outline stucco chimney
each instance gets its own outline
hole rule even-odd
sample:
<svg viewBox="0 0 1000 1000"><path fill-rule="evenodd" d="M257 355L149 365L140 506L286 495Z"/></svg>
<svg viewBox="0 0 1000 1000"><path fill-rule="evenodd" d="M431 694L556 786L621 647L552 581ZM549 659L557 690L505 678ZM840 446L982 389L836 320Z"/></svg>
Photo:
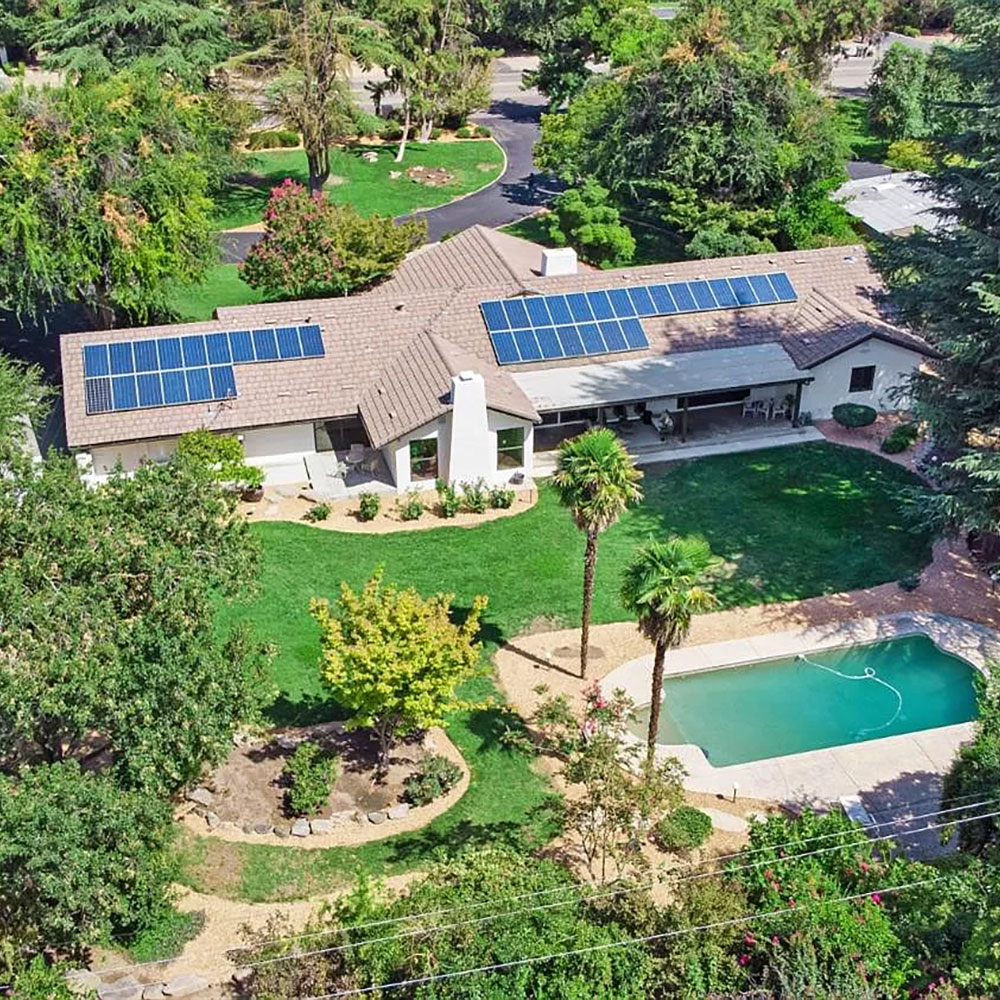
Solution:
<svg viewBox="0 0 1000 1000"><path fill-rule="evenodd" d="M492 471L492 454L488 424L485 385L482 375L470 370L458 372L452 379L452 419L449 476L452 481L473 481L481 477L488 477Z"/></svg>
<svg viewBox="0 0 1000 1000"><path fill-rule="evenodd" d="M578 270L577 257L575 250L569 246L564 248L543 249L541 257L541 276L555 276L576 275Z"/></svg>

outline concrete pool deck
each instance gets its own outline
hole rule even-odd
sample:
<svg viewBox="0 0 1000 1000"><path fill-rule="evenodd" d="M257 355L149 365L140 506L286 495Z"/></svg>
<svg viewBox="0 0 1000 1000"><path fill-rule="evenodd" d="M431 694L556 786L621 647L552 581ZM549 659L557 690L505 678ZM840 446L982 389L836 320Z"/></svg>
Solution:
<svg viewBox="0 0 1000 1000"><path fill-rule="evenodd" d="M829 805L844 795L875 793L913 802L910 786L918 786L931 797L960 745L972 738L974 723L970 722L730 766L712 767L700 748L692 744L658 746L659 756L678 758L689 773L684 785L691 790L730 796L737 785L739 796L805 805ZM990 660L1000 661L1000 637L986 626L948 615L917 611L825 624L681 648L667 654L665 676L736 666L760 661L919 634L926 635L945 652L955 654L982 671ZM603 692L622 689L639 705L648 704L653 656L649 654L631 660L610 672L600 681Z"/></svg>

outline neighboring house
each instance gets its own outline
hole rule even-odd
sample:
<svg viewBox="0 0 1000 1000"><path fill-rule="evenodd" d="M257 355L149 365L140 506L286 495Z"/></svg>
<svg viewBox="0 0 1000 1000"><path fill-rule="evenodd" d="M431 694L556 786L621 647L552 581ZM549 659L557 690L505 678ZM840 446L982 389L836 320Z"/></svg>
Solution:
<svg viewBox="0 0 1000 1000"><path fill-rule="evenodd" d="M876 176L856 178L848 181L833 193L832 198L843 203L846 210L861 221L870 232L883 235L906 236L919 229L931 232L951 228L955 225L954 217L949 214L949 205L941 201L925 184L928 175L915 171L889 172Z"/></svg>
<svg viewBox="0 0 1000 1000"><path fill-rule="evenodd" d="M318 493L343 493L343 461L350 465L347 488L365 483L402 490L444 479L498 483L532 476L535 456L593 423L611 423L647 446L704 440L733 427L750 434L789 425L802 413L825 417L844 400L894 409L892 391L932 352L924 341L879 317L880 282L859 246L657 265L608 271L580 270L532 243L477 226L448 241L412 253L389 281L364 295L220 309L212 322L64 335L61 344L67 440L71 449L89 454L95 475L169 455L179 435L203 426L241 435L249 460L265 468L269 485L311 482Z"/></svg>

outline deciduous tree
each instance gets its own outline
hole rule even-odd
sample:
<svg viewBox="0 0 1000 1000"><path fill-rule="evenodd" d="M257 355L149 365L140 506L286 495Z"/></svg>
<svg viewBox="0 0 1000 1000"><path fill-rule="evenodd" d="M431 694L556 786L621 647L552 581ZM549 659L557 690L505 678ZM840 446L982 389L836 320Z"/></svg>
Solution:
<svg viewBox="0 0 1000 1000"><path fill-rule="evenodd" d="M468 615L460 626L453 623L450 616L452 595L442 594L423 599L416 590L383 583L383 570L379 568L358 593L342 582L335 615L326 600L313 600L310 611L320 627L322 650L321 675L336 701L352 710L351 727L372 727L378 740L380 769L387 767L390 750L399 736L442 724L450 712L468 705L456 693L461 684L476 674L482 647L475 641L487 597L475 597Z"/></svg>
<svg viewBox="0 0 1000 1000"><path fill-rule="evenodd" d="M643 497L639 482L643 475L636 467L620 439L609 428L594 428L563 442L558 450L556 471L552 479L561 504L568 508L576 525L586 536L581 624L581 678L587 678L589 634L595 570L599 534L613 524L627 508L638 504Z"/></svg>
<svg viewBox="0 0 1000 1000"><path fill-rule="evenodd" d="M372 285L392 272L409 252L422 244L426 234L426 222L414 219L397 223L391 218L377 215L363 217L351 205L336 205L320 193L310 194L306 189L287 179L283 184L274 190L265 213L265 235L253 247L242 267L242 278L252 287L259 289L270 299L305 298L344 294Z"/></svg>
<svg viewBox="0 0 1000 1000"><path fill-rule="evenodd" d="M635 240L627 225L622 222L619 210L609 202L609 191L588 177L580 187L568 189L557 196L552 202L552 214L548 217L550 238L559 246L572 245L584 261L600 266L611 267L628 265L635 253Z"/></svg>
<svg viewBox="0 0 1000 1000"><path fill-rule="evenodd" d="M139 322L167 313L171 288L200 281L218 255L211 196L232 166L231 147L242 130L241 113L228 98L215 93L194 96L161 83L147 75L127 75L90 86L34 89L19 85L0 95L0 308L33 315L65 300L82 303L98 326L113 326L121 316Z"/></svg>

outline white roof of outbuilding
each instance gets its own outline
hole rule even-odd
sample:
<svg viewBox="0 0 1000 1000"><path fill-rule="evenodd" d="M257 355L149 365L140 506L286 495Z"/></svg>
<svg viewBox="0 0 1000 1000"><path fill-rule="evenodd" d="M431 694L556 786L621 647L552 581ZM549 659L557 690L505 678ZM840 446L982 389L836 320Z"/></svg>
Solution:
<svg viewBox="0 0 1000 1000"><path fill-rule="evenodd" d="M917 227L931 232L952 227L955 221L940 211L949 207L920 183L927 178L926 174L915 171L892 173L884 176L856 179L843 184L833 195L837 200L846 199L845 209L860 219L869 229L884 234L902 233Z"/></svg>
<svg viewBox="0 0 1000 1000"><path fill-rule="evenodd" d="M693 351L599 364L512 373L513 378L539 411L586 408L647 399L801 380L810 376L797 367L783 348L777 342L756 345Z"/></svg>

